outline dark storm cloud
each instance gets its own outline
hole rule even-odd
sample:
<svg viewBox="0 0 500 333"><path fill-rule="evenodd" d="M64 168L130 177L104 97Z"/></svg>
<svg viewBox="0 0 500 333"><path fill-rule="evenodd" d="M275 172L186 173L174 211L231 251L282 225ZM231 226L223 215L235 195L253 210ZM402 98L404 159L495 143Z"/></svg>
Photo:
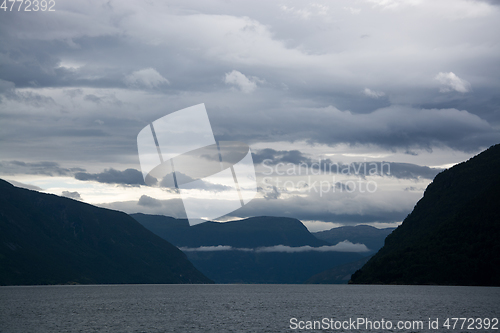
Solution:
<svg viewBox="0 0 500 333"><path fill-rule="evenodd" d="M29 43L21 41L16 41L12 38L4 35L2 39L6 42L0 44L0 55L2 55L2 79L12 82L18 87L33 87L38 85L45 86L53 86L59 80L58 77L65 74L57 71L59 59L53 55L60 52L56 51L52 55L48 49L48 45L39 41L33 40Z"/></svg>
<svg viewBox="0 0 500 333"><path fill-rule="evenodd" d="M305 198L294 197L290 198L277 200L255 199L245 206L228 215L239 217L258 216L278 216L291 217L303 220L312 220L328 222L333 222L345 224L353 224L379 222L391 223L392 222L400 222L411 212L411 208L394 211L389 211L374 207L363 213L338 213L324 206L320 208L320 206L314 203L315 198Z"/></svg>
<svg viewBox="0 0 500 333"><path fill-rule="evenodd" d="M7 174L63 175L86 181L133 186L144 185L137 154L137 133L152 121L172 112L205 102L216 139L241 141L261 147L275 147L277 141L281 150L267 149L255 152L254 161L258 164L269 158L271 167L281 163L305 164L313 170L323 169L331 162L328 158L319 164L302 148L304 144L324 145L334 150L336 145L373 147L374 153L390 152L396 161L406 152L401 160L428 165L444 165L456 161L452 150L471 153L500 141L498 35L500 20L496 0L451 0L410 2L369 0L308 3L189 1L92 1L74 0L56 2L56 12L0 12L0 154L5 161L0 162L0 171ZM348 193L348 183L331 183L340 193L322 198L311 194L298 197L277 186L239 211L242 217L258 215L281 215L310 220L356 223L401 221L419 198L423 186L400 182L401 191L383 192L386 178L381 180L381 192L366 199ZM160 200L144 196L129 202L108 203L106 207L134 212L141 211L180 217L184 214L181 200ZM426 183L420 179L432 179L439 170L418 165L390 162L390 175L394 178ZM438 82L435 78L440 75L467 84L467 89L453 88L453 82ZM81 166L93 171L62 167L66 163ZM433 149L445 153L443 158L430 153ZM101 165L114 168L101 172Z"/></svg>
<svg viewBox="0 0 500 333"><path fill-rule="evenodd" d="M110 37L112 31L104 26L97 23L94 17L90 21L76 8L50 13L26 13L14 11L2 15L0 34L2 40L0 44L1 68L1 78L14 83L17 88L70 87L125 87L122 81L123 73L105 64L105 56L101 62L98 57L88 65L87 61L95 56L95 50L102 49L104 55L107 47L116 49L116 44L120 42L120 38ZM64 59L74 60L81 65L74 67L65 67ZM86 24L90 24L94 32L89 34L89 30L82 32Z"/></svg>
<svg viewBox="0 0 500 333"><path fill-rule="evenodd" d="M46 161L38 162L9 161L8 161L0 161L0 171L5 174L33 174L53 176L59 176L72 175L76 173L85 171L85 169L79 168L65 168L61 167L58 163Z"/></svg>
<svg viewBox="0 0 500 333"><path fill-rule="evenodd" d="M36 107L40 107L44 105L51 105L55 106L56 104L54 100L52 98L48 97L28 91L29 92L17 92L13 94L7 96L13 99L22 103L28 104Z"/></svg>
<svg viewBox="0 0 500 333"><path fill-rule="evenodd" d="M56 102L50 97L44 96L32 91L15 91L15 85L13 82L7 81L0 79L0 104L2 101L2 97L6 99L29 105L36 107L49 106L56 107Z"/></svg>
<svg viewBox="0 0 500 333"><path fill-rule="evenodd" d="M79 192L75 191L63 191L62 194L62 196L77 200L82 200L82 198Z"/></svg>
<svg viewBox="0 0 500 333"><path fill-rule="evenodd" d="M146 195L142 195L138 201L137 205L148 207L160 207L162 206L162 202L159 200Z"/></svg>
<svg viewBox="0 0 500 333"><path fill-rule="evenodd" d="M66 35L61 26L69 26L73 25L65 15L58 15L58 19L48 23L44 17L33 13L29 20L21 13L13 12L2 18L0 34L3 41L0 45L1 67L2 71L0 78L14 83L17 88L36 88L53 87L68 88L72 87L115 88L136 90L141 89L160 92L208 89L224 75L223 70L218 66L209 70L210 63L192 51L187 56L195 62L186 73L186 68L177 68L170 64L185 61L184 57L180 57L177 49L167 45L153 45L134 40L130 36L119 34L117 30L104 28L89 34L84 25L94 23L94 18L81 16L84 21L80 31L68 31ZM140 84L127 85L127 78L135 72L148 67L154 67L162 74L166 72L176 76L173 88L167 85L159 87ZM34 32L28 28L34 25L42 25L44 32ZM203 78L196 74L204 71ZM140 62L130 60L140 58ZM222 87L224 82L219 82Z"/></svg>
<svg viewBox="0 0 500 333"><path fill-rule="evenodd" d="M394 106L377 110L367 114L357 114L350 111L342 111L330 106L325 108L301 110L291 109L281 112L262 114L249 111L242 119L233 118L231 114L222 115L214 112L211 120L217 134L222 132L221 139L226 140L238 140L250 142L275 141L289 141L304 140L312 144L319 143L330 145L343 143L352 144L374 144L390 150L397 149L411 150L418 149L432 149L432 147L448 147L459 150L473 152L482 147L488 147L500 141L500 132L488 122L474 114L467 111L454 109L418 109L405 106ZM266 122L262 123L260 116L265 117ZM302 119L298 124L297 119Z"/></svg>
<svg viewBox="0 0 500 333"><path fill-rule="evenodd" d="M421 166L413 164L405 163L395 163L393 161L390 165L390 175L397 178L402 179L419 179L417 178L433 179L439 173L445 169L437 168L432 168L425 166Z"/></svg>
<svg viewBox="0 0 500 333"><path fill-rule="evenodd" d="M84 165L90 161L108 162L116 168L138 167L136 135L148 122L139 119L133 112L138 108L132 104L121 106L112 94L95 94L102 101L98 104L91 101L82 102L85 94L79 94L79 90L73 90L60 91L68 104L64 105L43 105L38 108L31 104L19 103L4 97L2 103L5 107L1 116L2 130L0 134L0 141L7 143L1 144L2 156L8 156L13 160L43 160L47 159L65 163ZM68 109L68 105L76 105L76 109ZM69 98L68 93L76 96ZM118 164L126 163L125 167Z"/></svg>
<svg viewBox="0 0 500 333"><path fill-rule="evenodd" d="M11 82L0 79L0 98L1 98L3 94L4 98L22 103L36 107L39 107L47 105L54 106L56 105L55 101L50 97L44 96L32 91L25 91L23 92L15 90L15 83ZM0 99L0 103L2 100Z"/></svg>
<svg viewBox="0 0 500 333"><path fill-rule="evenodd" d="M347 10L348 2L330 3L320 13L318 7L305 4L293 9L286 9L272 2L237 6L210 1L200 9L198 1L178 3L167 6L154 2L139 5L135 2L103 3L93 8L82 0L60 3L56 13L35 13L9 12L0 18L0 89L6 91L1 100L10 98L24 104L58 110L57 116L46 112L8 115L5 137L18 139L13 131L21 132L25 140L49 146L49 139L74 136L71 147L52 153L58 157L110 159L127 155L136 160L136 135L145 124L167 113L205 101L217 139L240 140L248 143L278 141L319 143L333 146L340 143L378 146L390 150L410 150L443 147L472 152L499 142L498 89L497 36L492 32L497 13L488 14L472 10L477 3L461 1L456 10L465 12L449 20L449 30L440 28L447 10L424 3L415 6L416 15L409 13L387 14L382 22L374 4L362 2L357 4L367 16L355 15ZM454 91L442 94L433 79L439 72L452 73L472 84L467 94ZM237 71L256 86L248 93L224 82L225 74ZM60 100L35 91L42 88L57 88L65 90L74 107L55 105ZM113 99L105 96L106 89L127 90L131 101L123 107L112 108ZM36 153L41 149L10 140L8 154L22 150L27 154ZM161 76L158 85L136 76L152 68ZM400 28L405 40L392 39L393 22L401 20L398 15L406 15ZM295 163L304 157L291 150L276 159ZM82 130L82 117L87 123L107 125L106 131L95 128ZM428 29L414 30L419 17L428 17ZM89 104L99 109L99 118L90 119ZM151 94L151 100L133 100L144 90ZM415 44L418 50L405 56L394 50L412 49ZM125 117L136 122L135 126L123 124ZM81 150L80 156L70 155L68 150ZM334 37L339 43L324 43ZM301 19L299 13L310 13Z"/></svg>
<svg viewBox="0 0 500 333"><path fill-rule="evenodd" d="M77 173L73 176L77 179L83 181L96 181L101 183L114 184L134 186L145 185L142 173L135 169L128 169L121 171L112 168L106 169L100 173L94 173L94 174L82 172Z"/></svg>
<svg viewBox="0 0 500 333"><path fill-rule="evenodd" d="M348 164L338 163L328 159L312 159L308 157L303 153L297 150L287 151L282 150L278 151L271 149L262 149L252 154L254 163L259 164L264 164L268 169L270 165L274 167L272 172L276 172L276 167L279 163L285 170L279 170L282 174L287 175L286 170L295 167L286 164L292 164L305 169L300 174L317 174L320 170L322 175L331 173L361 176L365 177L371 175L388 176L400 179L411 179L415 180L421 178L432 179L440 172L444 169L426 167L408 163L386 162L355 162ZM293 175L299 174L297 170L290 174ZM270 175L270 170L265 172L266 175Z"/></svg>
<svg viewBox="0 0 500 333"><path fill-rule="evenodd" d="M268 148L260 150L256 153L252 153L254 163L261 163L265 160L268 160L268 163L275 165L279 163L291 163L296 164L303 163L309 163L312 161L304 155L304 154L297 150L285 151L286 150L278 151Z"/></svg>

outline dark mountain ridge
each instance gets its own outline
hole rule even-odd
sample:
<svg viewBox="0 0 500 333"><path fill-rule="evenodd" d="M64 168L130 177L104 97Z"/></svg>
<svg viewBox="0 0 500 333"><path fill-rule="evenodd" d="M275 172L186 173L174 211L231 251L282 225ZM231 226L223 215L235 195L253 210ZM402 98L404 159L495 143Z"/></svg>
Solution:
<svg viewBox="0 0 500 333"><path fill-rule="evenodd" d="M253 217L241 220L222 223L212 222L206 222L189 227L188 221L159 215L133 214L131 215L147 228L177 246L194 249L204 246L232 246L230 250L206 251L186 251L189 260L204 274L218 283L302 283L313 275L324 271L335 266L359 260L364 254L348 252L300 250L295 252L285 249L281 251L259 251L259 248L281 245L297 248L304 246L309 246L314 248L331 245L327 242L314 237L300 221L292 218L274 217Z"/></svg>
<svg viewBox="0 0 500 333"><path fill-rule="evenodd" d="M125 213L97 207L66 198L15 187L0 179L0 285L87 283L99 284L115 283L212 283L188 261L185 254L171 244L150 232Z"/></svg>
<svg viewBox="0 0 500 333"><path fill-rule="evenodd" d="M226 245L238 248L254 248L267 246L282 245L296 247L308 245L314 247L324 246L330 244L314 237L300 221L292 218L263 216L222 223L214 222L205 222L190 227L187 220L158 215L150 215L138 213L130 215L148 229L175 245L179 247L193 247Z"/></svg>
<svg viewBox="0 0 500 333"><path fill-rule="evenodd" d="M437 175L434 180L426 189L423 197L399 227L386 238L384 247L352 276L352 283L419 284L469 285L500 286L500 181L500 145L495 145L480 154Z"/></svg>

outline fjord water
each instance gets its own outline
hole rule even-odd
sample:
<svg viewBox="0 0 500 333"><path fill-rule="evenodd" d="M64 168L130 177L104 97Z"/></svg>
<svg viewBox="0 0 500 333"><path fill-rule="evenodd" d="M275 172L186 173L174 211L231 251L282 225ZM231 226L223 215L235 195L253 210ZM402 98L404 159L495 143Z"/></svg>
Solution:
<svg viewBox="0 0 500 333"><path fill-rule="evenodd" d="M0 332L224 332L293 332L297 331L324 332L320 330L291 330L290 318L304 321L313 320L320 321L325 318L343 321L351 319L364 318L372 321L391 320L394 324L400 320L423 320L425 329L407 330L388 329L368 330L341 330L337 331L408 332L499 332L500 330L443 329L442 324L447 318L455 317L474 318L500 318L500 287L408 286L334 285L79 285L74 286L26 286L0 287ZM439 317L439 329L433 330L426 327L430 317L432 321Z"/></svg>

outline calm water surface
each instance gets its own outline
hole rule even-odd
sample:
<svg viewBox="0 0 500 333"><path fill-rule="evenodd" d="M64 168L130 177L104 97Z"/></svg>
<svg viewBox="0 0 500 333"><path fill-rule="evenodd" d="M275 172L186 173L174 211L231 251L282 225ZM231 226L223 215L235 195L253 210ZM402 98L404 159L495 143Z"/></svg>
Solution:
<svg viewBox="0 0 500 333"><path fill-rule="evenodd" d="M218 332L409 332L500 332L500 329L490 330L446 329L441 326L447 318L455 317L474 318L500 318L500 288L425 286L294 285L95 285L91 286L56 286L0 287L0 332ZM291 329L291 318L296 318L298 322L330 320L337 321L356 320L361 317L373 321L390 320L394 326L401 320L421 320L425 325L424 329L365 329L365 325L358 329L331 329L323 330ZM439 319L439 329L435 330L428 328L429 319Z"/></svg>

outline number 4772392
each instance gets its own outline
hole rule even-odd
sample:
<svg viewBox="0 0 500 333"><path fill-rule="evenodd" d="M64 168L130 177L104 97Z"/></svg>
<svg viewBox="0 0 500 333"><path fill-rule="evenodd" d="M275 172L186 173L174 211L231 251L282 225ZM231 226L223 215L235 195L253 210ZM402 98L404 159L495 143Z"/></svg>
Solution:
<svg viewBox="0 0 500 333"><path fill-rule="evenodd" d="M449 329L453 329L451 330L458 329L462 330L464 329L471 330L492 329L497 330L499 329L498 325L499 321L498 318L447 318L443 325L444 328Z"/></svg>
<svg viewBox="0 0 500 333"><path fill-rule="evenodd" d="M55 0L3 0L1 5L0 10L7 11L55 11Z"/></svg>

